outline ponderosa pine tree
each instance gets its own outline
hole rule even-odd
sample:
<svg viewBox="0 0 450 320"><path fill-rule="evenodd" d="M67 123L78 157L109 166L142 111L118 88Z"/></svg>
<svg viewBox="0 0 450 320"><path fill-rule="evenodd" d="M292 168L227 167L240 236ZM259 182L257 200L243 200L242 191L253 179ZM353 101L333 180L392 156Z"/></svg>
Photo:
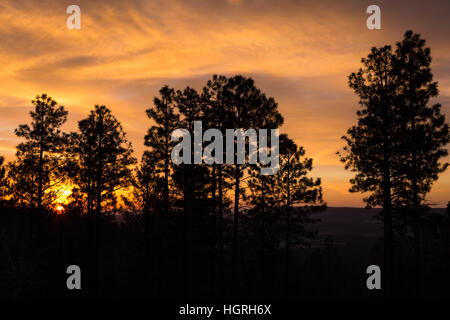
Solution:
<svg viewBox="0 0 450 320"><path fill-rule="evenodd" d="M381 48L372 48L368 57L361 59L363 66L357 73L352 73L349 77L349 85L359 97L359 102L361 109L357 111L358 119L358 124L348 129L347 135L343 137L347 144L344 148L344 152L341 156L341 161L345 163L345 168L356 173L354 178L350 180L352 186L349 192L367 192L371 194L363 199L369 207L379 205L383 207L384 240L384 289L388 297L391 293L392 281L393 242L392 205L393 196L392 191L396 183L400 183L399 179L395 179L399 168L396 159L396 149L400 143L401 131L398 124L398 113L395 109L396 99L395 91L398 85L398 78L394 71L392 50L390 46L385 46Z"/></svg>
<svg viewBox="0 0 450 320"><path fill-rule="evenodd" d="M280 204L279 195L276 189L276 175L261 175L261 164L248 166L247 187L249 192L244 195L244 199L251 207L246 214L249 221L249 228L254 235L258 247L260 263L259 264L260 280L263 297L268 292L267 284L271 281L266 277L267 269L266 271L267 253L274 250L278 245L279 225L278 220L280 211L279 204Z"/></svg>
<svg viewBox="0 0 450 320"><path fill-rule="evenodd" d="M399 77L399 87L397 92L400 97L397 107L404 117L403 122L405 143L402 150L405 162L409 163L405 167L406 183L403 188L403 194L397 199L400 204L417 208L426 204L426 195L431 189L431 185L448 166L447 162L438 162L449 153L446 146L449 141L449 128L445 120L445 115L441 113L441 107L439 103L429 105L430 99L438 96L438 84L434 81L430 66L431 60L431 49L425 46L425 40L421 38L419 34L415 34L411 31L407 31L402 41L397 43L395 54L396 71Z"/></svg>
<svg viewBox="0 0 450 320"><path fill-rule="evenodd" d="M315 221L309 216L313 212L324 210L326 205L322 198L321 178L314 179L308 176L312 169L312 158L304 158L305 152L304 147L299 147L283 133L279 138L280 167L276 174L267 176L260 175L260 165L250 166L249 173L248 187L250 191L246 200L253 206L248 213L249 218L256 218L251 228L259 240L261 253L260 269L262 278L261 282L265 284L269 280L264 278L265 256L266 249L274 249L279 247L281 242L284 243L285 259L284 285L285 289L285 295L289 296L290 266L291 247L296 246L309 246L309 241L315 235L314 231L308 229L306 225Z"/></svg>
<svg viewBox="0 0 450 320"><path fill-rule="evenodd" d="M78 124L79 132L72 134L71 139L72 153L75 157L76 166L73 183L88 197L88 213L95 209L98 215L101 214L103 206L114 206L117 201L117 191L130 186L132 175L132 171L131 166L136 163L136 159L132 155L133 150L131 143L127 140L125 131L118 120L114 117L109 109L104 106L96 105L87 118L81 120Z"/></svg>
<svg viewBox="0 0 450 320"><path fill-rule="evenodd" d="M277 109L278 105L273 98L269 98L256 87L253 79L237 75L227 80L224 87L223 93L224 105L226 109L224 116L226 129L241 129L245 130L252 129L256 130L261 129L276 129L283 124L283 118ZM242 194L240 186L244 170L247 168L247 164L238 164L235 155L233 168L234 184L234 206L233 229L232 260L232 278L236 279L238 252L239 212L239 205ZM233 150L237 151L236 142Z"/></svg>
<svg viewBox="0 0 450 320"><path fill-rule="evenodd" d="M11 169L19 170L19 172L27 171L28 181L34 181L29 186L32 193L36 195L36 205L39 211L53 202L58 196L58 187L65 182L66 177L64 168L65 158L64 149L67 141L66 135L61 132L60 127L67 121L67 112L63 106L58 106L56 101L45 94L37 96L32 102L35 108L29 113L32 120L30 124L21 125L15 130L15 134L19 137L23 137L27 141L20 143L17 147L17 158L16 163ZM19 179L24 180L18 174L11 174Z"/></svg>
<svg viewBox="0 0 450 320"><path fill-rule="evenodd" d="M218 265L218 276L217 287L215 281L216 278L214 265L211 270L211 283L212 290L223 296L224 292L224 274L225 270L224 247L225 246L224 237L225 228L224 213L229 209L230 201L227 196L227 192L232 186L231 180L232 178L232 166L218 163L214 163L210 166L211 208L213 216L213 233L212 246L213 250L211 259L215 265L216 261ZM204 131L213 128L219 130L224 137L226 133L226 120L225 115L227 111L225 96L225 86L228 79L224 76L213 75L212 79L203 87L202 96L202 119ZM225 160L225 155L223 150L216 150L215 156ZM215 250L216 241L218 246L217 254Z"/></svg>
<svg viewBox="0 0 450 320"><path fill-rule="evenodd" d="M316 221L310 217L310 213L320 211L325 209L326 205L323 200L323 196L320 178L313 178L307 175L313 170L313 159L304 157L305 153L304 148L295 144L295 142L284 135L280 139L280 168L276 176L275 188L271 191L279 195L280 205L283 210L285 218L285 228L284 232L285 240L285 295L289 296L291 250L291 246L308 246L310 239L314 236L314 232L305 228L306 224Z"/></svg>
<svg viewBox="0 0 450 320"><path fill-rule="evenodd" d="M132 154L133 150L120 123L105 106L96 105L87 118L78 122L79 132L71 134L71 144L72 162L74 163L73 182L87 197L87 210L89 222L89 241L91 253L90 280L91 294L95 294L97 287L99 240L99 233L102 214L102 209L106 206L113 208L117 202L117 191L131 185L132 177L132 171L131 167L136 161Z"/></svg>
<svg viewBox="0 0 450 320"><path fill-rule="evenodd" d="M154 103L154 107L147 109L146 112L148 117L156 123L150 127L145 138L145 145L149 147L151 151L155 154L158 161L155 165L155 169L158 172L162 172L164 179L164 213L166 216L169 212L170 206L170 196L169 179L172 168L171 155L171 150L176 143L171 140L171 133L178 128L179 120L179 115L175 112L174 99L175 93L174 89L164 86L159 91L160 97L155 97L153 103Z"/></svg>
<svg viewBox="0 0 450 320"><path fill-rule="evenodd" d="M133 179L133 190L131 199L127 199L127 205L135 211L142 213L144 230L144 289L147 291L151 286L150 280L154 270L152 260L155 255L151 251L151 241L156 239L155 235L158 231L156 228L156 213L160 210L162 202L162 193L163 179L155 170L155 164L158 160L155 158L155 154L146 150L142 157L140 165L135 170L135 179Z"/></svg>
<svg viewBox="0 0 450 320"><path fill-rule="evenodd" d="M429 99L437 95L437 84L433 82L430 67L431 58L429 49L425 47L425 41L408 30L403 41L397 44L397 50L393 54L390 46L379 48L373 48L368 57L362 59L363 68L349 76L349 85L359 97L362 109L358 111L358 125L349 129L343 138L346 142L345 153L340 159L357 175L351 180L353 192L370 192L369 196L364 199L369 206L383 205L383 213L385 253L384 287L388 296L392 293L393 227L409 225L413 227L416 241L416 266L420 264L419 216L425 203L425 196L430 190L432 184L447 165L438 161L448 153L444 146L448 143L448 126L445 122L445 118L440 112L440 105L427 106ZM412 220L403 212L413 211L413 224L408 222ZM403 210L410 207L414 210Z"/></svg>
<svg viewBox="0 0 450 320"><path fill-rule="evenodd" d="M156 160L154 170L163 177L163 183L162 187L163 193L163 209L158 213L162 214L162 223L160 227L159 248L157 262L157 266L159 274L157 286L159 292L165 285L167 275L165 266L166 262L165 256L167 253L165 249L168 229L168 220L171 206L170 203L171 199L170 176L173 170L173 165L171 159L171 151L176 142L171 140L171 135L174 130L178 129L179 121L179 114L176 113L174 102L174 97L175 93L174 89L164 86L159 91L160 97L155 97L153 102L154 106L146 110L147 115L155 124L150 127L145 138L145 145L150 148L150 152L154 154Z"/></svg>
<svg viewBox="0 0 450 320"><path fill-rule="evenodd" d="M450 139L448 124L445 121L445 115L441 113L441 107L439 103L429 105L430 98L438 96L438 89L437 82L434 82L430 66L431 60L431 49L425 46L425 40L411 31L407 31L402 41L397 43L395 54L395 70L399 77L398 81L399 85L397 93L400 97L396 108L403 116L402 121L404 142L401 149L396 151L402 153L404 174L403 184L397 192L396 206L407 208L402 212L407 212L408 216L402 218L405 225L410 225L413 231L416 263L416 287L419 295L421 288L421 236L420 227L422 217L426 211L426 195L431 189L433 182L437 180L439 175L447 168L448 162L439 162L442 158L448 155L447 145Z"/></svg>
<svg viewBox="0 0 450 320"><path fill-rule="evenodd" d="M181 185L183 196L184 218L183 235L183 254L185 266L183 272L184 286L184 294L187 299L190 295L191 252L192 242L192 225L195 199L204 194L205 185L203 181L199 181L205 166L199 165L194 165L194 156L195 142L192 138L190 148L191 152L189 156L190 160L189 164L184 163L174 167L175 172L173 176ZM202 103L201 97L196 90L187 86L183 91L179 90L175 94L174 99L175 105L179 112L180 118L177 127L187 130L193 138L194 136L194 121L201 121ZM199 148L202 149L201 141ZM200 186L197 182L201 182Z"/></svg>

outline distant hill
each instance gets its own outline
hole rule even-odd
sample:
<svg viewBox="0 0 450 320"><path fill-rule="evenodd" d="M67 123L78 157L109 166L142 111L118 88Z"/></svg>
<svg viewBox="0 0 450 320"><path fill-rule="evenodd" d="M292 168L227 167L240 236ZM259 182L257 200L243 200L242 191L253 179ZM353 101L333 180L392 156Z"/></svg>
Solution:
<svg viewBox="0 0 450 320"><path fill-rule="evenodd" d="M336 246L341 247L357 249L366 249L374 244L378 240L383 238L383 227L381 221L375 218L382 209L378 208L369 209L350 207L329 207L325 211L318 213L312 215L321 221L310 225L311 229L317 230L319 234L318 238L314 242L314 246L322 246L324 240L328 235L332 237L333 241ZM445 214L445 208L433 208L430 212L441 214Z"/></svg>
<svg viewBox="0 0 450 320"><path fill-rule="evenodd" d="M382 210L378 208L371 209L347 207L330 207L325 211L315 214L314 217L320 219L320 222L313 224L314 228L318 230L320 234L329 234L336 237L349 236L374 237L382 236L382 225L380 221L375 218L379 213Z"/></svg>

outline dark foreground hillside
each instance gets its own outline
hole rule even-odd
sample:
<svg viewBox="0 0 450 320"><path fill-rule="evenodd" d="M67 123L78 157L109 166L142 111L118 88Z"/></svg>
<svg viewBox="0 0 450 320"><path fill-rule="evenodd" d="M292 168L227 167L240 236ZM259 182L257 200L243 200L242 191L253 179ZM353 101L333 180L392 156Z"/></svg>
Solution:
<svg viewBox="0 0 450 320"><path fill-rule="evenodd" d="M112 298L182 299L186 297L209 299L234 298L304 299L325 298L378 298L381 294L366 289L366 267L374 263L382 267L383 253L381 223L373 217L379 213L379 209L341 208L330 208L313 216L321 220L309 226L319 231L309 247L293 247L289 270L286 270L283 242L274 242L262 252L258 244L257 236L246 230L241 230L239 268L234 275L230 269L231 254L229 228L225 235L224 253L220 254L211 244L211 226L208 221L197 221L195 226L196 236L192 241L192 256L187 275L185 257L183 253L182 220L175 214L168 219L165 235L161 235L160 222L156 217L152 222L154 226L147 247L144 239L141 217L137 215L127 215L117 219L111 216L102 217L97 263L98 273L93 272L95 265L89 255L87 227L88 222L85 215L45 213L30 220L30 211L11 208L0 208L0 299L55 298L63 299ZM428 297L449 297L450 243L450 221L443 209L435 209L429 215L429 226L424 228L423 245L424 249L423 296ZM412 275L412 254L409 244L410 239L406 236L396 241L396 258L395 269L396 297L407 297L414 292L414 281ZM66 267L72 264L79 265L82 271L82 290L74 292L66 289ZM95 288L86 288L88 277L94 277ZM228 228L233 223L228 219Z"/></svg>

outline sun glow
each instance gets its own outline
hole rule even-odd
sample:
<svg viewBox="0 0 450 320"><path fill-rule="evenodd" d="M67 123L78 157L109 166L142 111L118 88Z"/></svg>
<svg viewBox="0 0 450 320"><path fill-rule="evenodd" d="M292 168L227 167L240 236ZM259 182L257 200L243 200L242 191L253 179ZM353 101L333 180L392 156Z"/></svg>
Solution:
<svg viewBox="0 0 450 320"><path fill-rule="evenodd" d="M71 188L69 187L67 187L60 195L58 198L58 203L63 204L68 204L69 202L69 198L72 193Z"/></svg>

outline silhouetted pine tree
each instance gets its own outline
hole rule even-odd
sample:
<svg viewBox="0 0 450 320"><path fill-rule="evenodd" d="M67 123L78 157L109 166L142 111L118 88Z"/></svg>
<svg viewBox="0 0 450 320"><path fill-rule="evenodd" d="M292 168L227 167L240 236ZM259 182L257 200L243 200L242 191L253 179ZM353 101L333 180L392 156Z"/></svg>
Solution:
<svg viewBox="0 0 450 320"><path fill-rule="evenodd" d="M225 243L224 238L225 226L224 213L228 210L230 202L226 195L228 190L231 188L232 166L224 164L214 164L210 167L211 189L211 202L214 226L213 245L217 242L218 248L218 252L213 252L214 257L211 257L218 263L218 284L216 290L222 297L224 293L225 262L224 255L224 249ZM224 76L213 75L213 78L207 82L206 86L203 87L202 98L203 102L202 106L203 110L202 114L202 118L204 130L214 128L218 130L225 136L226 124L226 117L227 109L225 95L225 86L228 79ZM215 156L225 160L225 155L223 150L216 150ZM211 278L215 280L214 270L212 270ZM216 287L214 283L210 287Z"/></svg>
<svg viewBox="0 0 450 320"><path fill-rule="evenodd" d="M187 299L190 295L190 286L191 263L192 255L191 251L192 245L192 224L194 209L194 204L198 194L201 194L204 189L204 184L200 187L197 183L201 174L202 166L198 165L194 165L194 121L201 121L201 99L196 90L187 87L182 91L178 90L174 97L175 104L180 114L180 119L178 127L188 130L191 136L191 151L189 155L190 160L190 164L185 164L175 167L174 179L177 175L182 180L180 181L183 194L184 219L183 234L183 246L184 267L183 272L184 294ZM202 143L200 140L198 148L202 151Z"/></svg>
<svg viewBox="0 0 450 320"><path fill-rule="evenodd" d="M252 129L257 130L261 128L270 129L275 129L282 125L284 119L277 110L278 105L273 98L267 98L265 94L255 87L253 79L243 77L239 75L228 79L225 85L223 95L224 101L223 105L226 106L225 121L226 125L226 129ZM240 186L240 181L247 164L238 164L235 156L234 167L234 206L233 229L232 260L232 279L236 279L238 253L239 211L239 204L242 193ZM234 150L237 151L235 139L235 145Z"/></svg>
<svg viewBox="0 0 450 320"><path fill-rule="evenodd" d="M16 160L9 165L8 179L11 183L10 190L13 201L24 206L30 207L31 211L30 217L30 235L39 234L42 213L44 209L50 208L52 204L61 194L61 187L66 180L64 147L66 143L66 135L61 132L59 128L63 125L67 118L67 112L50 97L45 94L37 96L32 102L35 110L30 111L31 123L22 125L15 129L15 134L19 137L23 137L26 141L18 144L16 154ZM38 219L36 220L34 209L37 207Z"/></svg>
<svg viewBox="0 0 450 320"><path fill-rule="evenodd" d="M154 235L161 231L156 228L157 224L156 213L160 210L162 202L162 193L163 179L155 170L155 164L158 160L155 158L155 154L145 150L140 165L135 170L135 178L133 181L133 189L132 196L127 205L132 211L142 213L143 218L144 234L144 290L155 289L151 282L154 278L154 272L155 254L152 255L152 243L158 238ZM152 293L156 295L157 292Z"/></svg>
<svg viewBox="0 0 450 320"><path fill-rule="evenodd" d="M276 176L277 182L273 192L278 192L285 217L285 255L286 259L285 266L285 295L289 297L291 247L306 246L310 245L308 240L314 236L314 232L305 228L306 224L316 221L310 218L310 213L324 210L326 206L322 198L322 194L321 179L309 177L308 175L312 169L313 158L304 158L305 152L303 147L298 147L292 140L283 135L280 140L280 168Z"/></svg>
<svg viewBox="0 0 450 320"><path fill-rule="evenodd" d="M72 152L76 164L75 171L72 175L74 184L80 188L81 192L85 193L90 200L88 200L88 212L95 209L100 216L103 206L113 206L117 201L117 191L125 188L130 185L132 174L131 166L137 162L132 155L133 150L120 123L105 106L100 106L96 105L94 110L90 113L88 117L78 122L79 132L73 133L71 137Z"/></svg>
<svg viewBox="0 0 450 320"><path fill-rule="evenodd" d="M174 104L174 89L164 86L159 91L160 97L155 97L153 102L155 106L146 110L147 115L155 124L150 127L145 138L145 145L149 147L151 152L156 156L155 169L157 173L161 172L163 179L163 202L161 234L159 241L159 247L157 263L158 271L158 280L157 287L159 292L165 284L166 278L165 256L167 253L165 249L166 243L165 239L168 232L168 221L171 204L170 175L172 171L173 164L171 160L171 151L176 142L171 141L171 133L178 128L179 120L179 116L176 112Z"/></svg>
<svg viewBox="0 0 450 320"><path fill-rule="evenodd" d="M420 288L420 217L425 211L425 195L430 191L432 183L438 178L438 174L446 169L448 163L439 163L440 158L448 154L445 146L449 140L448 126L445 122L445 117L440 112L440 105L427 106L429 99L437 95L437 83L433 82L430 66L431 58L429 48L425 48L425 41L408 30L403 41L398 43L395 53L391 53L391 47L373 48L368 58L362 59L365 68L349 76L349 84L360 98L362 109L358 111L358 125L349 129L344 139L348 143L344 149L346 153L341 159L351 171L358 172L352 182L352 192L371 192L370 196L364 199L369 206L382 205L385 237L385 287L388 295L392 286L393 228L402 228L412 225L415 241L417 285ZM412 211L412 220L408 213Z"/></svg>
<svg viewBox="0 0 450 320"><path fill-rule="evenodd" d="M65 122L67 118L67 113L63 106L57 106L57 102L45 94L37 96L32 102L35 108L29 113L33 121L29 124L21 125L15 130L15 134L19 137L25 138L26 142L20 143L17 147L17 161L24 163L28 161L26 166L36 184L36 204L39 212L45 206L55 200L57 187L63 183L65 179L64 168L64 149L66 141L66 137L59 129ZM29 166L32 161L36 161L36 164ZM49 192L51 188L54 192Z"/></svg>
<svg viewBox="0 0 450 320"><path fill-rule="evenodd" d="M279 218L280 214L279 201L279 195L276 191L276 176L272 175L260 175L261 166L257 165L249 167L247 185L249 192L245 197L245 201L249 203L251 206L247 213L250 225L248 226L255 238L255 242L259 252L259 265L258 272L260 272L260 279L261 295L265 296L270 293L268 285L271 279L267 277L267 265L270 264L269 254L279 247ZM249 233L248 237L253 236Z"/></svg>
<svg viewBox="0 0 450 320"><path fill-rule="evenodd" d="M117 204L117 191L130 185L132 178L132 171L130 166L137 162L133 156L131 143L127 141L125 133L120 123L105 106L96 106L89 116L78 123L79 132L71 134L71 149L75 162L73 182L87 197L87 211L89 215L89 239L91 254L91 275L92 295L97 289L98 265L98 258L102 210L106 205L110 210Z"/></svg>
<svg viewBox="0 0 450 320"><path fill-rule="evenodd" d="M359 97L359 102L361 109L357 111L358 119L358 124L348 129L347 135L343 137L347 144L344 148L344 153L341 157L341 161L345 163L345 167L356 173L354 178L350 180L352 186L349 192L370 192L369 196L364 199L368 206L382 205L383 209L384 237L384 291L390 297L392 285L393 237L392 210L392 201L393 197L392 190L396 184L401 185L401 181L396 178L399 164L396 160L397 148L400 143L402 133L398 123L399 113L395 110L396 98L395 90L398 86L398 76L394 73L393 57L390 45L379 48L372 48L368 57L361 59L363 66L357 73L352 73L349 77L349 85Z"/></svg>
<svg viewBox="0 0 450 320"><path fill-rule="evenodd" d="M433 82L433 75L430 68L431 58L431 49L425 46L425 40L411 31L407 31L402 41L397 43L395 54L395 70L399 78L399 85L397 93L401 98L396 109L403 115L403 136L405 140L402 149L397 151L403 152L404 170L405 177L402 187L396 192L400 195L396 201L398 206L407 207L412 215L412 228L414 235L414 242L416 261L416 287L420 294L421 282L421 251L420 228L422 217L426 210L426 195L431 189L432 183L438 179L438 175L447 168L448 162L441 163L440 159L448 155L446 146L450 139L448 126L445 122L445 115L440 112L441 104L429 105L429 99L438 95L437 82ZM406 216L406 225L410 225Z"/></svg>
<svg viewBox="0 0 450 320"><path fill-rule="evenodd" d="M279 247L280 221L281 210L280 205L280 194L277 189L277 178L276 174L272 175L261 175L262 164L250 165L248 171L248 177L247 186L250 192L245 195L245 202L247 202L253 207L246 213L250 220L250 228L256 237L256 243L258 243L259 250L260 268L259 268L261 279L260 279L263 297L268 291L267 285L270 281L266 276L266 257L268 253ZM267 149L270 150L271 143L271 136L268 136L268 140ZM287 137L282 134L279 138L283 141ZM252 217L254 221L251 221Z"/></svg>
<svg viewBox="0 0 450 320"><path fill-rule="evenodd" d="M169 194L170 194L169 183L170 174L172 167L171 154L171 150L175 143L170 138L172 132L178 128L179 120L179 115L175 113L174 98L175 93L173 89L165 86L159 90L160 98L156 97L154 99L154 107L147 109L146 112L149 118L155 122L154 126L150 127L145 138L145 145L149 147L151 151L155 153L158 160L155 169L162 171L164 179L164 214L168 215L170 207Z"/></svg>

